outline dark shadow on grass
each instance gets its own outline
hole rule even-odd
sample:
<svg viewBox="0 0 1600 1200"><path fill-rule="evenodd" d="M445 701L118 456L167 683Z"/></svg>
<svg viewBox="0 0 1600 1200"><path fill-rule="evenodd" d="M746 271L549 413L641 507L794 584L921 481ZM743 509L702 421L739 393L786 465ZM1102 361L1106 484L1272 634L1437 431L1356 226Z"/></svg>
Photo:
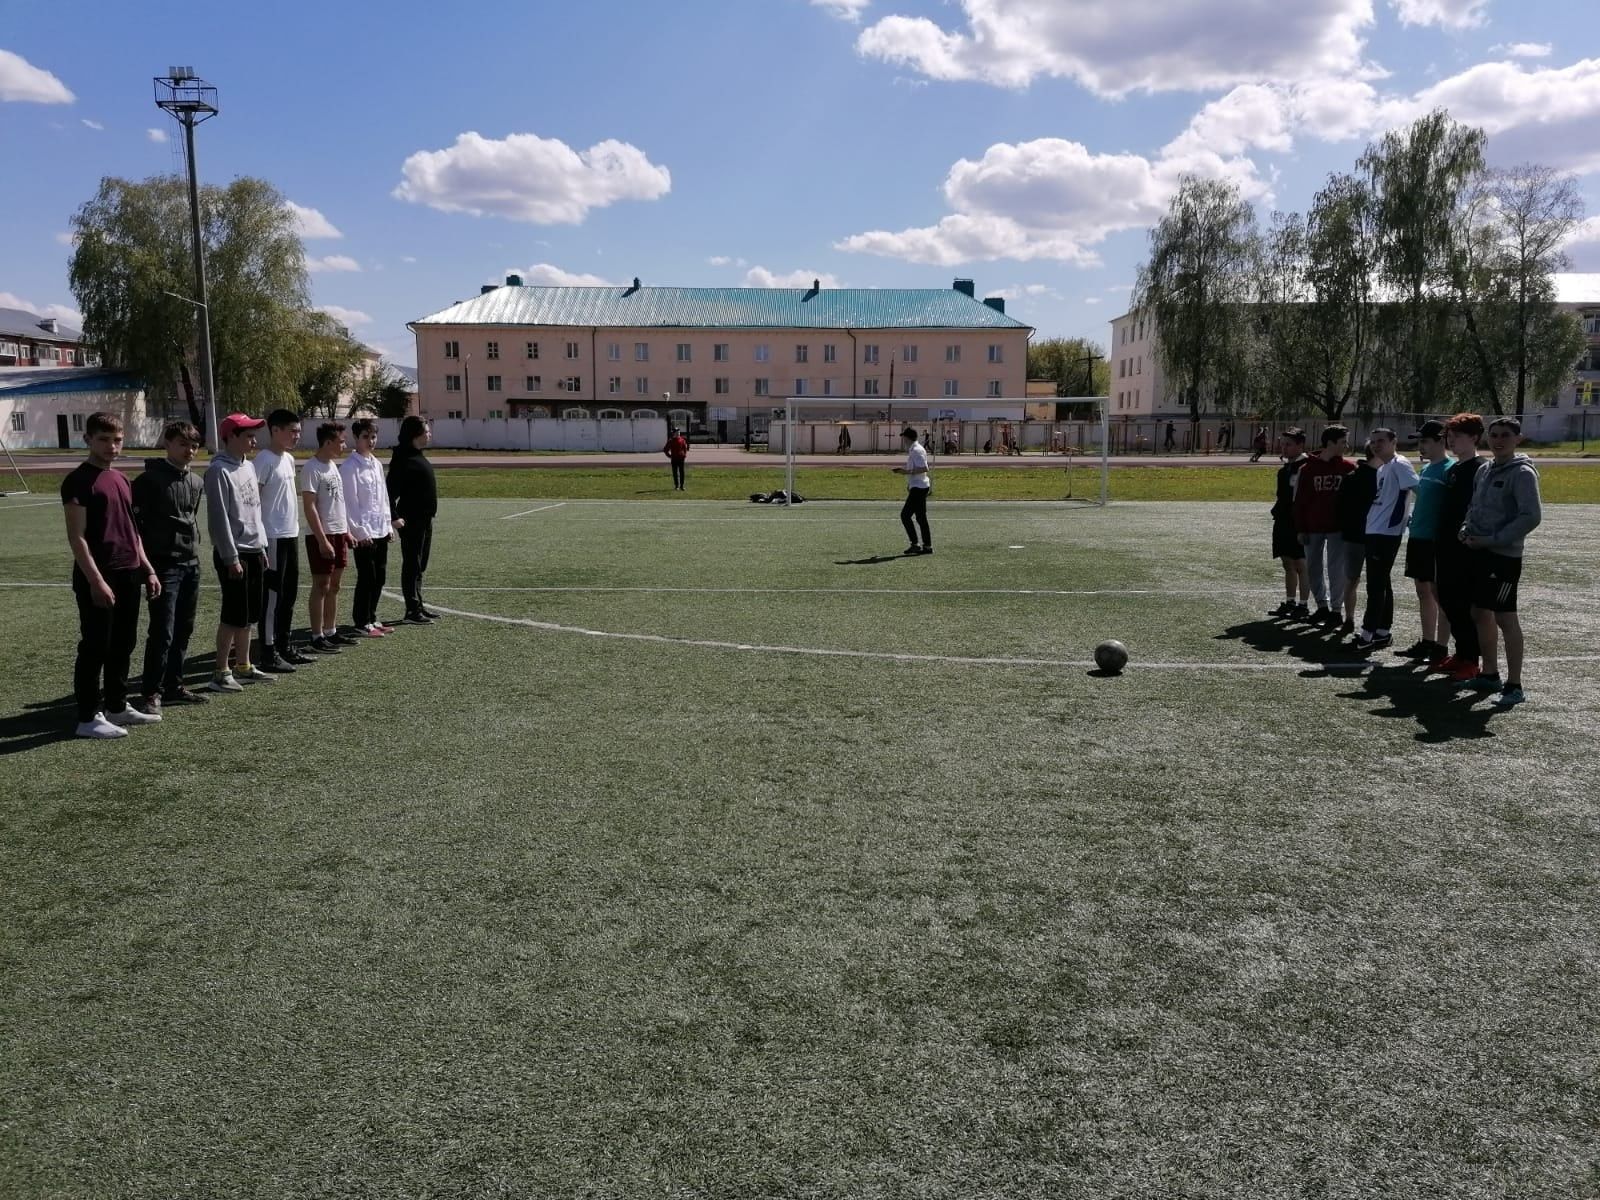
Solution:
<svg viewBox="0 0 1600 1200"><path fill-rule="evenodd" d="M1231 626L1216 636L1215 640L1238 640L1255 650L1277 654L1286 653L1305 662L1354 670L1361 670L1366 661L1365 657L1347 648L1332 630L1288 623L1280 620L1262 619Z"/></svg>
<svg viewBox="0 0 1600 1200"><path fill-rule="evenodd" d="M898 561L908 556L900 554L893 555L876 555L871 557L855 560L836 560L834 565L873 565Z"/></svg>
<svg viewBox="0 0 1600 1200"><path fill-rule="evenodd" d="M25 705L23 712L0 717L0 756L24 752L72 738L76 719L75 699L71 694L54 700Z"/></svg>
<svg viewBox="0 0 1600 1200"><path fill-rule="evenodd" d="M1104 679L1109 678L1117 678L1121 676L1123 672L1119 670L1115 671L1096 667L1085 672L1088 677Z"/></svg>

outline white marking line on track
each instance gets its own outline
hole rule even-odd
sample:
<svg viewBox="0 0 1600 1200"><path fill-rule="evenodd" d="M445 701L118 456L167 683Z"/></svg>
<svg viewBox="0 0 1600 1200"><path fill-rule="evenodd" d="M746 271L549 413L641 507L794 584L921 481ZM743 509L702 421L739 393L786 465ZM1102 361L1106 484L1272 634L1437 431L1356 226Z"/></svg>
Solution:
<svg viewBox="0 0 1600 1200"><path fill-rule="evenodd" d="M559 502L545 505L521 512L506 515L501 517L502 520L511 519L565 506L566 502Z"/></svg>
<svg viewBox="0 0 1600 1200"><path fill-rule="evenodd" d="M1236 588L1218 589L1183 588L1175 589L1111 589L1089 590L1023 589L810 588L619 586L428 586L430 592L547 593L635 593L744 595L937 596L945 595L1030 596L1110 596L1155 595L1191 596L1208 595L1238 596L1275 595L1277 590L1265 585L1252 590Z"/></svg>
<svg viewBox="0 0 1600 1200"><path fill-rule="evenodd" d="M6 511L41 507L54 505L59 507L59 501L51 500L47 500L18 504L12 504L0 503L0 512Z"/></svg>
<svg viewBox="0 0 1600 1200"><path fill-rule="evenodd" d="M435 609L444 614L509 625L594 638L744 652L970 666L1009 666L1087 669L1097 666L1092 660L1074 660L953 656L793 646L672 637L664 635L596 630L531 619L487 614L435 605ZM1130 663L1129 670L1254 672L1285 670L1303 671L1321 666L1330 673L1353 674L1375 664L1370 661L1315 664L1303 661L1259 663L1153 662ZM1600 655L1586 656L1565 656L1549 659L1529 658L1528 662L1600 661ZM386 589L385 594L393 601L401 598Z"/></svg>

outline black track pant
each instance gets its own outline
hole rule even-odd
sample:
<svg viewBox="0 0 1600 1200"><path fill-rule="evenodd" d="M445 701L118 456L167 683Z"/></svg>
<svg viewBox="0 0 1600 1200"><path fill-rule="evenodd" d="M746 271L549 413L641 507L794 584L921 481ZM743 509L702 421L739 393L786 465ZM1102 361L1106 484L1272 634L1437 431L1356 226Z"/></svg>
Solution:
<svg viewBox="0 0 1600 1200"><path fill-rule="evenodd" d="M1367 603L1361 627L1369 631L1387 631L1392 628L1395 601L1391 574L1402 540L1399 536L1369 534L1366 539Z"/></svg>
<svg viewBox="0 0 1600 1200"><path fill-rule="evenodd" d="M388 554L390 537L374 539L365 546L357 545L352 549L357 573L353 605L353 623L359 628L377 622L377 609L386 580Z"/></svg>
<svg viewBox="0 0 1600 1200"><path fill-rule="evenodd" d="M408 518L400 531L402 558L401 580L405 606L408 615L423 608L422 581L428 566L431 548L432 519Z"/></svg>
<svg viewBox="0 0 1600 1200"><path fill-rule="evenodd" d="M931 487L913 487L908 489L907 497L900 514L901 520L910 543L914 545L918 544L918 527L920 527L921 544L931 548L931 533L927 516L927 504L931 491Z"/></svg>
<svg viewBox="0 0 1600 1200"><path fill-rule="evenodd" d="M267 566L264 574L265 596L258 634L260 643L280 651L290 649L294 610L298 587L299 553L299 537L273 539L269 542Z"/></svg>
<svg viewBox="0 0 1600 1200"><path fill-rule="evenodd" d="M97 712L117 713L126 706L128 672L136 643L143 596L143 572L138 570L108 571L101 573L114 594L114 604L107 609L94 605L88 579L74 566L72 583L79 614L80 636L74 670L74 690L79 723L90 721Z"/></svg>
<svg viewBox="0 0 1600 1200"><path fill-rule="evenodd" d="M1455 643L1455 657L1463 659L1478 659L1481 651L1478 633L1471 611L1471 559L1468 553L1447 552L1436 557L1436 586L1439 604L1448 624Z"/></svg>
<svg viewBox="0 0 1600 1200"><path fill-rule="evenodd" d="M672 476L675 488L683 489L685 482L685 461L680 459L673 459L671 462Z"/></svg>

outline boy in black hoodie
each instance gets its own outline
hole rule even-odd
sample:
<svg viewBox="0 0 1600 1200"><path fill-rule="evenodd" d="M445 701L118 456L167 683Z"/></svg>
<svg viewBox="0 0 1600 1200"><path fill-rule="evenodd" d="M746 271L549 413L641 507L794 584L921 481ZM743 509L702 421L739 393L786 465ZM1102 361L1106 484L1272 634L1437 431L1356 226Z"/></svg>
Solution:
<svg viewBox="0 0 1600 1200"><path fill-rule="evenodd" d="M1338 493L1336 512L1345 551L1345 568L1344 619L1340 627L1341 634L1352 634L1355 628L1354 614L1365 560L1365 533L1367 517L1377 491L1375 454L1369 440L1363 447L1363 457L1356 463L1356 470L1346 477Z"/></svg>
<svg viewBox="0 0 1600 1200"><path fill-rule="evenodd" d="M432 523L437 511L437 489L433 466L422 452L432 439L429 429L421 417L409 416L402 421L397 444L393 450L387 480L393 526L399 534L402 553L401 583L405 606L404 623L429 624L439 616L423 607L421 589L431 550Z"/></svg>
<svg viewBox="0 0 1600 1200"><path fill-rule="evenodd" d="M202 437L192 423L172 422L163 431L164 458L146 460L143 473L135 478L131 487L136 524L151 565L161 581L161 592L148 601L149 617L142 681L142 710L158 714L163 704L200 704L207 699L184 686L184 664L195 621L200 581L197 516L203 493L202 481L189 468Z"/></svg>

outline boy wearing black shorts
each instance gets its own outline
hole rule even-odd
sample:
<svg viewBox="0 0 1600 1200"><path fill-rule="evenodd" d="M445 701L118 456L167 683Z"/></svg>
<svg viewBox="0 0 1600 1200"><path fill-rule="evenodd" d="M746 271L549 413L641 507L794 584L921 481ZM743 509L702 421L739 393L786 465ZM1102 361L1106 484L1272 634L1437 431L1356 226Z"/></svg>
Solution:
<svg viewBox="0 0 1600 1200"><path fill-rule="evenodd" d="M1418 474L1405 551L1405 576L1412 580L1418 600L1421 629L1418 641L1398 654L1434 665L1443 661L1448 652L1445 642L1449 636L1441 627L1444 623L1435 586L1438 524L1447 475L1453 465L1446 453L1446 425L1438 420L1429 420L1422 424L1416 435L1422 465Z"/></svg>
<svg viewBox="0 0 1600 1200"><path fill-rule="evenodd" d="M1306 619L1310 614L1308 602L1310 594L1305 548L1295 522L1295 498L1299 474L1306 461L1306 434L1297 426L1283 432L1281 453L1286 461L1277 470L1276 499L1272 509L1272 555L1282 562L1286 595L1284 602L1269 613L1273 616L1294 619Z"/></svg>
<svg viewBox="0 0 1600 1200"><path fill-rule="evenodd" d="M209 690L221 693L241 692L240 680L266 683L275 682L274 676L258 670L250 661L251 629L260 619L264 601L264 577L267 541L262 521L259 482L249 458L257 446L257 432L266 421L235 412L219 423L219 437L223 445L213 457L203 478L214 564L220 583L221 611L216 640L216 662Z"/></svg>
<svg viewBox="0 0 1600 1200"><path fill-rule="evenodd" d="M1492 459L1476 473L1472 502L1461 530L1461 542L1474 553L1471 563L1472 610L1480 641L1481 669L1470 685L1479 691L1498 691L1497 704L1508 707L1524 701L1521 676L1525 643L1517 611L1517 591L1523 564L1524 539L1543 519L1537 471L1529 457L1516 451L1521 439L1521 423L1514 417L1500 417L1490 423L1487 434ZM1507 671L1503 686L1497 668L1497 641L1504 637Z"/></svg>

